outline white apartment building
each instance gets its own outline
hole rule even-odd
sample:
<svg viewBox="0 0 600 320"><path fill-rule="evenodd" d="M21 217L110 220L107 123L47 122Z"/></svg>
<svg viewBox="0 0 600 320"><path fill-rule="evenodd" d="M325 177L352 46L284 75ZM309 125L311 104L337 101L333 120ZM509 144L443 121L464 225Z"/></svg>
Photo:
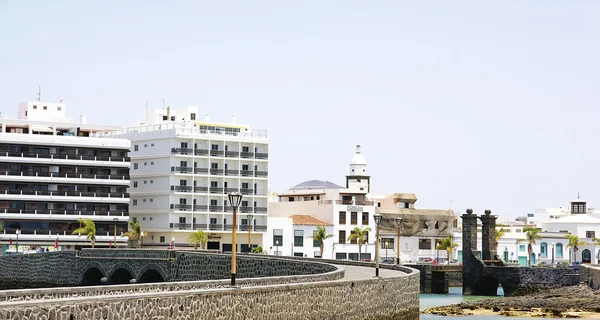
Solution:
<svg viewBox="0 0 600 320"><path fill-rule="evenodd" d="M127 190L129 183L129 160L128 155L130 144L128 140L96 137L106 132L119 129L115 127L87 124L84 115L78 124L66 116L66 106L61 99L61 103L54 103L37 101L25 102L19 105L17 119L0 118L0 219L4 225L0 237L3 247L2 252L15 251L19 242L19 253L44 246L53 250L57 241L60 250L92 245L84 236L72 235L73 230L79 228L79 218L94 220L96 227L96 247L108 247L113 245L124 246L128 238L121 235L127 231L129 197Z"/></svg>
<svg viewBox="0 0 600 320"><path fill-rule="evenodd" d="M173 241L175 246L188 246L188 238L191 232L201 229L208 234L207 249L232 250L232 209L228 202L228 192L242 192L243 198L238 213L238 251L248 251L247 234L249 221L251 226L251 247L262 245L263 234L267 229L268 175L268 139L266 131L254 129L248 125L237 124L235 115L230 123L218 123L210 121L210 115L206 114L202 121L198 116L198 107L187 107L177 110L170 108L149 110L146 115L146 123L125 129L112 135L130 140L132 144L131 193L131 216L139 221L143 230L149 233L143 240L143 246L169 246Z"/></svg>

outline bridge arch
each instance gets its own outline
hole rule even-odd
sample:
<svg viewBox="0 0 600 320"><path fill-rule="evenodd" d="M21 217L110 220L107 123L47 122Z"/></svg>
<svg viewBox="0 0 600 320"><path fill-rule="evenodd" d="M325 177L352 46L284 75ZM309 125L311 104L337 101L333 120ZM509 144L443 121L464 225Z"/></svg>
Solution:
<svg viewBox="0 0 600 320"><path fill-rule="evenodd" d="M114 284L129 284L132 279L136 279L136 274L132 267L128 263L122 262L118 262L120 263L115 264L111 270L109 277L110 282Z"/></svg>
<svg viewBox="0 0 600 320"><path fill-rule="evenodd" d="M107 277L107 273L104 267L98 262L92 261L86 265L81 274L80 283L85 286L100 285L102 284L101 279Z"/></svg>
<svg viewBox="0 0 600 320"><path fill-rule="evenodd" d="M141 270L137 279L138 283L164 282L165 282L167 278L166 273L163 268L159 265L155 263L149 263L144 266Z"/></svg>

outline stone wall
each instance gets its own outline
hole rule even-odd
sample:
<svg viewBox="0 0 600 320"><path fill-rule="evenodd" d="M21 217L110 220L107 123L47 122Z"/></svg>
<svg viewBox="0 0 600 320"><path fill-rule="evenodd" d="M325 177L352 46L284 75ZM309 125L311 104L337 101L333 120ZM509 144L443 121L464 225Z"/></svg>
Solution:
<svg viewBox="0 0 600 320"><path fill-rule="evenodd" d="M419 319L419 278L418 271L414 270L393 278L346 281L342 280L322 282L240 288L232 288L155 293L145 293L123 296L85 297L44 301L0 302L0 318L16 320L35 319L111 319L115 320L138 319L261 319L265 320L310 319L383 319L414 320ZM402 267L387 266L391 269L410 270Z"/></svg>
<svg viewBox="0 0 600 320"><path fill-rule="evenodd" d="M527 294L527 293L541 289L563 287L577 285L579 282L579 274L576 270L565 268L520 267L484 267L483 278L496 278L496 284L499 280L503 288L506 296Z"/></svg>
<svg viewBox="0 0 600 320"><path fill-rule="evenodd" d="M85 287L70 287L46 289L4 290L0 290L0 301L10 302L19 301L71 298L80 297L123 295L127 295L150 292L154 293L176 291L205 289L226 288L230 287L230 279L224 280L187 281L177 282L155 283L127 285L109 285ZM343 278L345 273L344 269L340 267L334 271L321 274L292 276L237 279L236 284L241 287L247 287L296 283L307 282L330 281L337 280Z"/></svg>
<svg viewBox="0 0 600 320"><path fill-rule="evenodd" d="M579 269L579 281L585 283L591 287L592 289L596 290L600 289L600 266L596 265L581 265Z"/></svg>
<svg viewBox="0 0 600 320"><path fill-rule="evenodd" d="M0 289L13 288L34 288L60 286L72 286L79 285L79 270L75 267L77 264L74 250L69 252L54 252L23 255L4 256L0 257Z"/></svg>

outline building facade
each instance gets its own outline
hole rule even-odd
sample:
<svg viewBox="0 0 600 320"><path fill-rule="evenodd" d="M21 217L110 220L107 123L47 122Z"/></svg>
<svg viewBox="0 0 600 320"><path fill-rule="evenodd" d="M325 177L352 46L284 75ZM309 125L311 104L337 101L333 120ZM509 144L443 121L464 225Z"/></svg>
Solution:
<svg viewBox="0 0 600 320"><path fill-rule="evenodd" d="M127 231L129 215L129 195L127 191L129 183L129 140L104 138L103 134L120 128L87 124L84 115L78 124L66 116L66 106L63 102L55 103L33 101L19 104L18 119L0 118L0 219L3 223L3 230L0 236L3 244L3 252L17 252L17 241L21 252L45 247L54 250L56 245L60 250L92 245L85 236L71 235L80 226L79 219L90 219L96 223L96 247L108 247L113 245L124 246L127 240L122 234Z"/></svg>
<svg viewBox="0 0 600 320"><path fill-rule="evenodd" d="M228 200L228 192L242 192L243 198L238 213L238 250L244 252L250 250L246 235L250 221L251 247L262 245L263 234L267 229L268 169L268 138L265 130L255 130L251 126L237 124L234 116L231 123L215 123L210 120L210 115L206 114L203 120L198 119L198 107L188 107L176 110L170 108L147 111L146 123L125 129L112 135L130 140L132 145L131 194L131 213L133 218L139 220L142 230L149 232L142 240L144 246L188 246L188 237L193 231L201 230L208 234L207 248L228 251L232 250L231 236L233 224L232 209Z"/></svg>

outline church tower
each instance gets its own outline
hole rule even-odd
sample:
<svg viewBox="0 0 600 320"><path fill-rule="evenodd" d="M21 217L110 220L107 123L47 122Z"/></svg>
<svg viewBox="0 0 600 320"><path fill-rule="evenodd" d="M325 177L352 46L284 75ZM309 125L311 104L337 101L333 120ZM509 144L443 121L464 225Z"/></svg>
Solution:
<svg viewBox="0 0 600 320"><path fill-rule="evenodd" d="M346 177L346 189L365 191L365 193L370 193L370 177L367 173L366 168L367 165L364 157L361 153L361 146L357 144L356 148L356 152L353 157L350 164L350 173Z"/></svg>
<svg viewBox="0 0 600 320"><path fill-rule="evenodd" d="M586 214L587 212L586 203L587 202L579 198L579 192L576 200L571 201L571 214Z"/></svg>

